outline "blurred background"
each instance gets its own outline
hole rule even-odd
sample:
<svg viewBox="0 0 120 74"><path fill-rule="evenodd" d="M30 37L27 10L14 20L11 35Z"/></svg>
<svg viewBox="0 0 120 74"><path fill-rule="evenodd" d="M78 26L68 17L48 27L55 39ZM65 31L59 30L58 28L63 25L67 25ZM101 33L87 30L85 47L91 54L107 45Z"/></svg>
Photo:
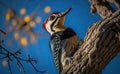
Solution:
<svg viewBox="0 0 120 74"><path fill-rule="evenodd" d="M6 51L3 51L1 47L3 47L7 50L13 53L21 49L21 54L17 56L27 59L29 57L26 55L30 55L33 59L35 59L39 61L36 63L34 63L35 67L41 71L46 71L42 74L58 74L54 63L52 55L50 51L49 45L50 35L44 30L43 25L42 25L44 21L51 13L56 11L61 12L67 9L68 8L72 7L72 9L70 13L66 15L65 25L71 28L78 34L79 38L79 40L84 38L89 26L98 21L101 19L97 14L92 15L90 12L90 4L88 1L88 0L55 0L0 0L0 46L0 73L3 74L10 74L9 69L10 71L8 60L8 58L1 58L5 55L1 53L2 52L6 53ZM105 68L102 72L102 74L120 74L120 54L118 54ZM22 74L20 66L17 64L17 60L13 57L10 58L12 59L10 63L11 67L11 70L13 74ZM27 74L36 74L36 72L29 62L21 61L22 64L26 73Z"/></svg>

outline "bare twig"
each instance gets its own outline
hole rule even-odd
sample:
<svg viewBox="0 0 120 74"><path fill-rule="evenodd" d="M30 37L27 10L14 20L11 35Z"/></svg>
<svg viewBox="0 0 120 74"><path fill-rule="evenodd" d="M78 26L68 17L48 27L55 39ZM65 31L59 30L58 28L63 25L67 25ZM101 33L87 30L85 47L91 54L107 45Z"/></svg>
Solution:
<svg viewBox="0 0 120 74"><path fill-rule="evenodd" d="M5 35L6 35L6 31L5 33L4 31L0 29L0 33L1 33Z"/></svg>
<svg viewBox="0 0 120 74"><path fill-rule="evenodd" d="M8 59L7 63L8 61L8 65L10 73L11 74L12 74L12 72L10 62L9 57Z"/></svg>
<svg viewBox="0 0 120 74"><path fill-rule="evenodd" d="M33 63L37 63L37 60L34 59L29 56L31 55L28 55L28 59L21 58L19 55L22 54L21 51L21 49L18 50L14 53L11 52L7 50L7 49L0 45L0 47L2 50L0 53L0 54L4 56L5 57L0 58L0 60L4 59L8 59L7 63L8 61L8 66L10 73L11 74L12 74L12 72L11 68L10 63L12 60L13 57L17 62L16 62L21 72L25 74L25 70L23 64L21 63L22 61L30 63L36 72L43 73L46 71L41 71L37 69ZM4 51L4 52L3 53L3 51Z"/></svg>

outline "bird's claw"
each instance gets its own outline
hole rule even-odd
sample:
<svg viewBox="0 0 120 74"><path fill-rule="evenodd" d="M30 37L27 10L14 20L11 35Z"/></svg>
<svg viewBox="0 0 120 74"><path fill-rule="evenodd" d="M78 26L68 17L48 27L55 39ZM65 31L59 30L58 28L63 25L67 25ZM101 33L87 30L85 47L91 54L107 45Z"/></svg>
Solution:
<svg viewBox="0 0 120 74"><path fill-rule="evenodd" d="M66 60L66 64L68 65L73 63L74 62L73 59L74 61L73 57L67 57Z"/></svg>

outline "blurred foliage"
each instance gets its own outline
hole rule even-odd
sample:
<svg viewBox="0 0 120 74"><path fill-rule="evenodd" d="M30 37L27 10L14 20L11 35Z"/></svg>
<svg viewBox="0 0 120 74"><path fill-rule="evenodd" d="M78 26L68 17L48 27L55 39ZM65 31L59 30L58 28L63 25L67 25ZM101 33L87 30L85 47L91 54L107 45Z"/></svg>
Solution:
<svg viewBox="0 0 120 74"><path fill-rule="evenodd" d="M49 13L51 10L52 9L48 6L46 6L44 10L45 13Z"/></svg>
<svg viewBox="0 0 120 74"><path fill-rule="evenodd" d="M24 15L26 13L26 9L25 8L21 8L20 13L22 15Z"/></svg>
<svg viewBox="0 0 120 74"><path fill-rule="evenodd" d="M40 24L42 19L40 15L45 13L49 13L51 10L50 6L46 6L43 10L43 13L38 14L37 12L40 7L42 3L38 4L36 8L34 8L33 12L30 13L32 14L27 14L27 10L25 6L25 5L29 4L29 1L27 0L25 0L22 7L22 4L21 7L17 13L17 11L18 7L17 9L16 4L17 1L14 1L14 6L13 8L9 8L11 7L5 4L7 3L5 3L1 1L0 0L0 5L1 9L4 9L5 11L5 13L0 12L0 17L3 16L4 16L4 21L1 23L0 24L1 28L0 26L0 61L2 61L2 64L5 68L7 65L11 74L12 74L12 72L11 67L12 69L10 62L12 62L14 57L14 60L16 60L17 65L22 72L25 73L25 70L22 63L20 62L23 61L30 63L36 72L44 73L44 71L40 71L35 67L33 63L38 63L35 61L38 61L30 57L30 56L29 54L27 59L20 58L22 57L20 56L22 53L20 47L26 47L30 42L34 43L38 37L42 36L41 31L40 32L36 32L35 33L34 28L38 26L35 24ZM12 45L14 48L14 41L18 43L19 44L17 50L16 52L16 50L9 49L7 48L12 48ZM3 41L6 40L7 40L7 43ZM5 29L2 28L5 27ZM15 51L13 53L13 50Z"/></svg>

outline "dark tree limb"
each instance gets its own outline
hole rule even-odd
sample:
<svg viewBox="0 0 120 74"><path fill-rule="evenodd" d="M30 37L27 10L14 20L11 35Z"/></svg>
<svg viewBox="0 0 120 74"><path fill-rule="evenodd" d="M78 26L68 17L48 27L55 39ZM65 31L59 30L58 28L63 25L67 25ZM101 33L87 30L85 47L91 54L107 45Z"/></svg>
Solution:
<svg viewBox="0 0 120 74"><path fill-rule="evenodd" d="M6 31L5 33L4 31L0 29L0 34L2 34L6 35Z"/></svg>
<svg viewBox="0 0 120 74"><path fill-rule="evenodd" d="M14 53L9 51L1 45L0 46L0 53L1 57L0 55L0 60L7 59L8 64L8 68L10 72L10 74L14 73L12 71L11 64L9 64L13 61L13 57L17 62L16 63L22 73L25 74L25 70L23 65L22 62L23 61L28 63L33 67L36 72L40 73L44 73L46 71L41 71L37 69L35 65L32 63L37 63L37 60L34 59L30 57L30 56L29 54L27 59L25 59L20 57L21 51L21 49L18 50Z"/></svg>
<svg viewBox="0 0 120 74"><path fill-rule="evenodd" d="M101 73L101 72L110 61L120 52L120 10L117 11L113 14L110 16L102 20L97 22L90 27L89 28L84 39L84 41L79 50L74 54L73 58L75 58L74 62L72 64L68 65L65 66L64 69L61 74L97 74Z"/></svg>

